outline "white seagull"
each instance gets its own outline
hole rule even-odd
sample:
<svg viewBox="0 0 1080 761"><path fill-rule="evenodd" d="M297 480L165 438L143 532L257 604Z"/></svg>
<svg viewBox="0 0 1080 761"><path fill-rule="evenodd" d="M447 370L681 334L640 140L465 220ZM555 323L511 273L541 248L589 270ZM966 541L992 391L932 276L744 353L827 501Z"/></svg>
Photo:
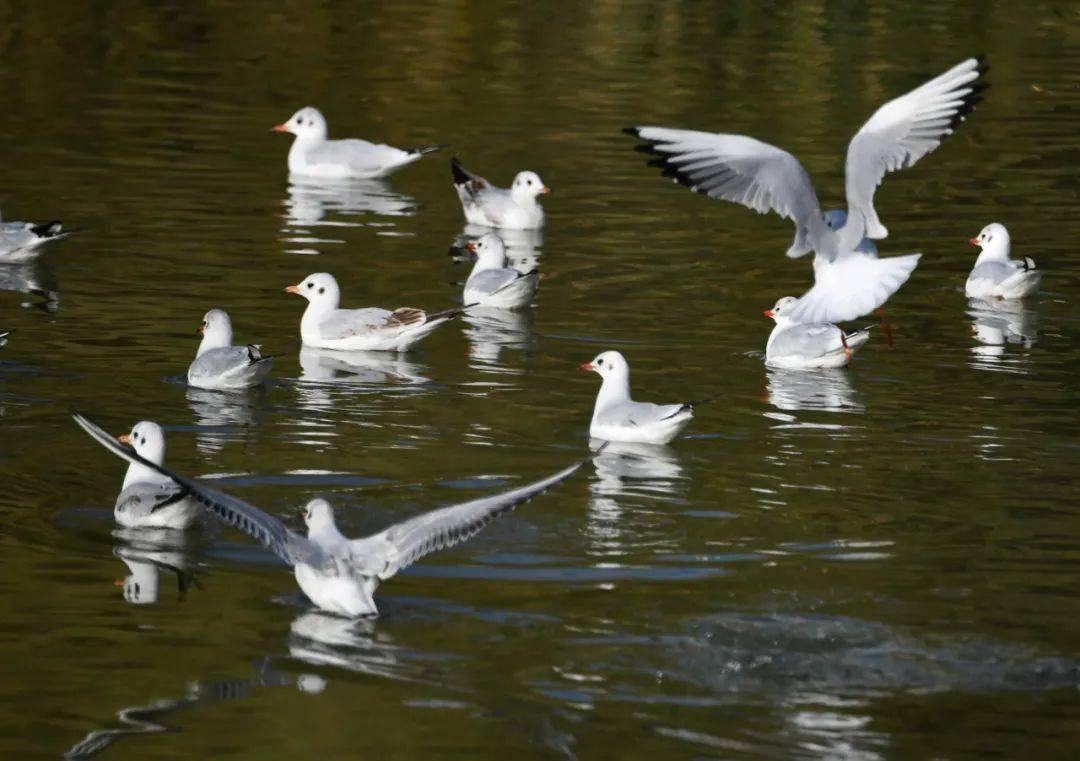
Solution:
<svg viewBox="0 0 1080 761"><path fill-rule="evenodd" d="M492 231L467 244L466 248L477 256L477 260L464 286L463 299L464 304L515 310L529 306L537 290L539 282L539 271L535 270L525 273L509 266L504 243L501 237Z"/></svg>
<svg viewBox="0 0 1080 761"><path fill-rule="evenodd" d="M188 491L160 472L165 456L165 437L162 429L156 422L142 421L134 425L130 433L114 438L99 429L99 435L107 439L112 447L123 449L119 444L128 444L138 457L129 458L130 463L114 507L114 516L117 523L128 528L156 528L185 529L195 522L201 512L201 506L188 495Z"/></svg>
<svg viewBox="0 0 1080 761"><path fill-rule="evenodd" d="M491 227L514 229L537 229L543 227L545 220L544 211L537 199L539 195L551 193L534 171L522 171L516 175L510 189L497 188L485 179L466 170L456 157L451 162L453 181L462 204L467 223Z"/></svg>
<svg viewBox="0 0 1080 761"><path fill-rule="evenodd" d="M233 333L230 318L224 310L212 309L205 314L199 331L203 336L195 358L189 366L187 377L189 385L199 388L223 390L247 388L260 384L270 372L274 358L261 356L259 345L232 346Z"/></svg>
<svg viewBox="0 0 1080 761"><path fill-rule="evenodd" d="M965 291L968 298L1023 299L1035 294L1039 289L1042 273L1036 269L1034 261L1029 256L1021 260L1010 260L1010 237L1006 228L998 223L991 223L982 229L978 235L970 239L970 243L982 249L966 282Z"/></svg>
<svg viewBox="0 0 1080 761"><path fill-rule="evenodd" d="M327 179L374 179L387 177L401 168L418 160L425 155L446 147L441 145L428 145L411 149L400 149L384 144L377 144L359 139L328 140L327 135L327 122L321 113L312 106L299 109L288 121L273 127L273 131L292 133L295 137L288 155L288 167L290 172L297 175Z"/></svg>
<svg viewBox="0 0 1080 761"><path fill-rule="evenodd" d="M796 369L836 368L848 364L855 351L869 340L869 328L848 333L838 326L830 323L797 323L788 316L798 304L798 299L789 296L779 299L772 308L764 311L764 315L775 320L775 326L768 339L766 347L766 364L773 367Z"/></svg>
<svg viewBox="0 0 1080 761"><path fill-rule="evenodd" d="M630 396L629 367L623 356L618 351L606 351L580 366L580 370L596 372L602 377L602 384L598 393L590 426L590 436L602 440L639 443L666 444L676 437L691 421L695 402L663 405L633 401Z"/></svg>
<svg viewBox="0 0 1080 761"><path fill-rule="evenodd" d="M404 306L391 311L380 308L340 309L340 289L334 277L327 273L312 273L299 284L286 287L285 292L301 295L309 301L301 321L301 336L304 344L319 348L353 351L368 350L405 351L425 337L443 323L462 313L459 308L429 314L419 309Z"/></svg>
<svg viewBox="0 0 1080 761"><path fill-rule="evenodd" d="M847 219L835 230L824 217L809 174L792 154L747 136L701 132L649 126L629 128L625 131L647 142L637 148L658 157L649 162L680 183L713 198L736 202L762 213L773 211L796 224L796 236L786 255L796 259L814 250L815 285L801 297L792 318L804 323L850 321L879 307L907 280L919 260L919 254L880 259L858 248L864 238L879 239L889 235L873 207L874 193L886 173L911 165L938 147L973 108L983 87L974 83L984 70L981 59L971 58L878 109L851 140L845 160Z"/></svg>
<svg viewBox="0 0 1080 761"><path fill-rule="evenodd" d="M46 245L65 238L69 233L62 232L62 225L59 219L45 223L17 222L0 222L0 263L17 263L27 261L40 255Z"/></svg>
<svg viewBox="0 0 1080 761"><path fill-rule="evenodd" d="M357 539L346 538L336 527L332 508L325 499L313 499L304 508L307 537L293 532L279 519L248 503L173 472L124 447L84 416L74 412L75 421L103 446L132 463L152 469L200 502L218 518L252 536L294 568L294 575L301 589L318 608L348 616L378 615L373 596L377 585L431 552L455 545L472 537L494 518L535 497L571 476L582 465L580 461L548 477L509 491L470 501L433 510L398 523L377 534Z"/></svg>

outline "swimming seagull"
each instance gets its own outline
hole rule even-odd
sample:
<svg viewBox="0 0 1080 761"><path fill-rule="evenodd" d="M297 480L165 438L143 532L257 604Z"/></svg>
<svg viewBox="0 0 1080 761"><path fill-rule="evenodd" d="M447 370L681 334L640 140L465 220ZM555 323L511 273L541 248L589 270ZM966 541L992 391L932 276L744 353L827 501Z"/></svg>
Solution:
<svg viewBox="0 0 1080 761"><path fill-rule="evenodd" d="M522 171L516 175L510 189L497 188L485 179L466 170L457 158L452 158L451 166L454 185L461 201L467 222L471 224L512 229L537 229L543 227L545 220L544 212L537 199L539 195L551 193L534 171Z"/></svg>
<svg viewBox="0 0 1080 761"><path fill-rule="evenodd" d="M130 433L113 438L99 429L99 435L109 440L111 447L122 449L121 444L129 445L137 456L132 458L114 506L114 516L117 523L124 527L186 529L197 519L201 511L200 505L189 496L188 491L158 471L165 458L165 435L159 424L149 421L139 421L132 429Z"/></svg>
<svg viewBox="0 0 1080 761"><path fill-rule="evenodd" d="M0 222L0 263L15 263L27 261L40 255L46 245L65 238L69 233L62 232L62 225L59 219L45 223L17 222Z"/></svg>
<svg viewBox="0 0 1080 761"><path fill-rule="evenodd" d="M270 372L274 357L262 356L259 345L232 346L233 331L230 318L224 310L212 309L205 314L199 331L203 336L195 358L189 366L187 377L189 385L199 388L225 390L247 388L260 384Z"/></svg>
<svg viewBox="0 0 1080 761"><path fill-rule="evenodd" d="M599 439L635 443L666 444L676 437L690 422L696 402L662 405L632 401L630 396L629 377L629 367L624 357L618 351L606 351L580 366L580 370L596 372L602 377L602 384L598 393L590 426L590 436Z"/></svg>
<svg viewBox="0 0 1080 761"><path fill-rule="evenodd" d="M751 137L648 126L626 128L626 132L646 141L638 149L658 157L648 162L690 189L718 199L736 202L762 213L772 211L796 223L796 236L786 255L796 259L814 250L815 285L801 297L791 317L802 323L851 321L881 306L908 278L918 262L919 254L880 259L858 249L864 237L879 239L889 235L873 207L874 193L886 173L909 166L938 147L976 105L985 86L973 83L986 70L981 58L971 58L878 109L849 142L845 168L846 180L847 220L836 230L824 218L809 174L792 154Z"/></svg>
<svg viewBox="0 0 1080 761"><path fill-rule="evenodd" d="M301 295L309 301L301 321L301 335L303 343L312 347L353 351L360 350L406 351L445 322L461 314L462 310L454 309L429 314L419 309L404 306L391 311L379 308L339 309L340 290L336 279L328 273L312 273L299 284L286 287L285 292Z"/></svg>
<svg viewBox="0 0 1080 761"><path fill-rule="evenodd" d="M288 121L273 127L273 131L290 133L296 136L288 154L288 168L292 174L329 179L373 179L387 177L401 168L418 160L427 154L440 150L444 145L429 145L408 149L400 149L384 144L377 144L358 139L328 140L327 135L327 123L323 115L313 107L300 108Z"/></svg>
<svg viewBox="0 0 1080 761"><path fill-rule="evenodd" d="M336 528L333 510L325 499L314 499L307 504L303 513L307 529L306 537L292 531L279 519L244 501L177 474L123 446L81 414L73 413L74 420L104 447L135 465L152 469L190 494L221 520L249 534L294 568L294 575L301 589L319 609L350 616L378 615L373 596L378 584L430 553L470 539L494 518L535 497L571 476L582 465L580 461L552 475L521 487L486 497L433 510L396 524L377 534L357 539L348 539Z"/></svg>
<svg viewBox="0 0 1080 761"><path fill-rule="evenodd" d="M764 311L764 315L775 320L775 326L768 339L766 347L766 364L773 367L796 369L836 368L848 364L855 351L869 340L869 328L848 333L836 325L829 323L797 323L788 316L798 304L798 299L789 296L779 299L772 308Z"/></svg>
<svg viewBox="0 0 1080 761"><path fill-rule="evenodd" d="M539 271L535 270L525 273L509 266L504 243L501 237L492 231L482 236L476 241L466 244L466 248L477 256L477 260L464 286L463 303L486 307L496 307L506 309L520 309L530 305L538 287Z"/></svg>
<svg viewBox="0 0 1080 761"><path fill-rule="evenodd" d="M1029 257L1019 260L1010 260L1011 241L1007 229L999 223L991 223L982 229L978 235L970 239L970 243L982 249L966 282L965 291L968 298L980 298L1021 299L1037 293L1040 284L1042 273L1036 269L1034 261Z"/></svg>

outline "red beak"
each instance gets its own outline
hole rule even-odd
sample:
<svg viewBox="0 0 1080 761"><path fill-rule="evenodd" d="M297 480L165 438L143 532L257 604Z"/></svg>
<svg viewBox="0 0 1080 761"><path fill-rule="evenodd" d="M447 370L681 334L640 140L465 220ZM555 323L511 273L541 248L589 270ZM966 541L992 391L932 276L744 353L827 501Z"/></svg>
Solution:
<svg viewBox="0 0 1080 761"><path fill-rule="evenodd" d="M272 127L270 131L283 132L290 132L286 124L279 124Z"/></svg>
<svg viewBox="0 0 1080 761"><path fill-rule="evenodd" d="M201 325L200 325L198 329L198 333L201 334L205 334L205 326Z"/></svg>
<svg viewBox="0 0 1080 761"><path fill-rule="evenodd" d="M980 246L980 243L977 237L973 237L969 239L969 243L976 246Z"/></svg>
<svg viewBox="0 0 1080 761"><path fill-rule="evenodd" d="M597 368L590 362L586 362L581 364L579 368L582 371L588 372L589 371L593 371Z"/></svg>
<svg viewBox="0 0 1080 761"><path fill-rule="evenodd" d="M764 317L770 318L774 317L774 312L772 309L768 309L763 312Z"/></svg>
<svg viewBox="0 0 1080 761"><path fill-rule="evenodd" d="M471 242L467 244L466 245L466 249L470 251L471 252L475 253L477 248L477 244L475 242Z"/></svg>

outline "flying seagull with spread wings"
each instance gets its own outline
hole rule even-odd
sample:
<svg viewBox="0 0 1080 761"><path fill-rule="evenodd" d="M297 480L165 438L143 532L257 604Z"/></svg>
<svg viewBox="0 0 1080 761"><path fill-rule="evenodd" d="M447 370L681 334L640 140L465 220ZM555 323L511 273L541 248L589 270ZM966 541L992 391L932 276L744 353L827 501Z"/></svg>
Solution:
<svg viewBox="0 0 1080 761"><path fill-rule="evenodd" d="M656 157L648 162L690 189L717 199L737 202L760 213L772 211L795 223L796 235L786 255L796 259L814 250L815 285L801 297L790 318L802 322L834 322L854 319L882 305L908 278L918 262L919 254L879 259L862 244L864 237L877 240L889 235L874 209L874 193L886 173L909 166L937 148L976 105L985 86L974 82L986 69L981 58L971 58L878 109L850 141L845 164L847 215L840 226L825 218L808 172L791 153L750 137L647 126L631 127L624 131L646 141L637 148Z"/></svg>
<svg viewBox="0 0 1080 761"><path fill-rule="evenodd" d="M179 474L125 446L79 412L72 417L90 435L113 454L165 476L217 518L252 536L292 567L299 587L316 606L331 612L354 617L378 615L373 597L378 584L430 553L469 540L494 518L533 498L570 477L582 465L582 460L548 477L502 493L436 509L392 525L384 531L358 539L347 539L336 526L332 506L324 499L311 500L304 509L307 537L290 530L281 520L244 501Z"/></svg>

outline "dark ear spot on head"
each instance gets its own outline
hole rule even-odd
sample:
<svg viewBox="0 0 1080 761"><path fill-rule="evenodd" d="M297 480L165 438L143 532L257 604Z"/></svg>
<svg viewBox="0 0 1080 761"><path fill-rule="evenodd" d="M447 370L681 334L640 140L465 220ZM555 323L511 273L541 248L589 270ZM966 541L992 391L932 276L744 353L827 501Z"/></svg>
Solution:
<svg viewBox="0 0 1080 761"><path fill-rule="evenodd" d="M319 294L323 294L325 291L325 287L320 287L318 290Z"/></svg>

